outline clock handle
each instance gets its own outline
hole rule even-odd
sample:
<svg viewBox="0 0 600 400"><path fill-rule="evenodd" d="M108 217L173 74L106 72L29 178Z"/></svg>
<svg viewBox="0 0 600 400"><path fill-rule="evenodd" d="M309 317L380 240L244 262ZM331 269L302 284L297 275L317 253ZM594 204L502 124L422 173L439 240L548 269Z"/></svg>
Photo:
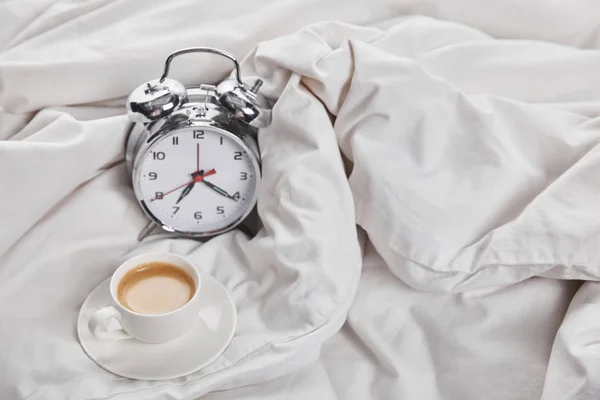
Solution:
<svg viewBox="0 0 600 400"><path fill-rule="evenodd" d="M159 81L160 84L167 78L170 68L170 64L175 57L185 54L197 52L204 53L210 53L220 55L229 59L234 63L235 67L235 75L237 82L240 87L243 87L240 74L240 68L239 64L237 60L231 53L221 50L213 48L207 47L193 47L179 50L169 55L165 62L164 69L163 73Z"/></svg>

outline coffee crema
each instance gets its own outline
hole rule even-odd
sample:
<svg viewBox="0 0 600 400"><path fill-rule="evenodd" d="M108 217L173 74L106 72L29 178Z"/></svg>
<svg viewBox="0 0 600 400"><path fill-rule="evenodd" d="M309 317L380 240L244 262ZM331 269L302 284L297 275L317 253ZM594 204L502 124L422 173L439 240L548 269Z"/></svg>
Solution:
<svg viewBox="0 0 600 400"><path fill-rule="evenodd" d="M161 314L171 312L185 305L193 296L196 290L194 279L183 269L172 264L164 262L152 262L140 265L126 273L121 279L118 285L117 292L118 301L129 310L143 314Z"/></svg>

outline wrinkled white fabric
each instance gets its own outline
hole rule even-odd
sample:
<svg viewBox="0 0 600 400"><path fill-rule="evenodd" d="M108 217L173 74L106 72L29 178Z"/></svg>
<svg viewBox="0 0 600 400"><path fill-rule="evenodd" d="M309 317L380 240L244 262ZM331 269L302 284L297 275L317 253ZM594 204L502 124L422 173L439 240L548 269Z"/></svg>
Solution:
<svg viewBox="0 0 600 400"><path fill-rule="evenodd" d="M0 3L0 150L0 399L194 399L206 394L209 399L287 398L352 399L597 399L595 343L599 338L594 310L600 294L598 284L571 281L600 279L600 49L600 8L595 2L494 1L270 1L176 2L90 1L84 3L67 1L29 1ZM254 239L234 231L205 243L160 234L135 242L146 221L133 196L122 160L127 121L123 114L124 97L137 85L160 74L164 57L177 48L199 45L220 47L243 57L243 76L262 76L264 93L277 100L272 125L259 134L264 173L257 205L264 227ZM75 324L81 302L125 257L150 250L166 250L186 255L229 288L238 308L238 326L232 344L214 364L189 376L162 382L135 381L112 376L87 358L76 341ZM216 82L228 74L228 63L193 55L173 63L172 75L186 84Z"/></svg>

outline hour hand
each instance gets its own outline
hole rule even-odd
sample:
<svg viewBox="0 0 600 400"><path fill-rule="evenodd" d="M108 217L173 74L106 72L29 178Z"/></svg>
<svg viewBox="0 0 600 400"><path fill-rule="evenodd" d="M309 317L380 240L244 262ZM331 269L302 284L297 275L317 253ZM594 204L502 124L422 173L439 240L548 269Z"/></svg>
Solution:
<svg viewBox="0 0 600 400"><path fill-rule="evenodd" d="M176 203L177 204L190 193L192 189L195 184L195 180L185 187L185 188L182 192Z"/></svg>
<svg viewBox="0 0 600 400"><path fill-rule="evenodd" d="M237 199L224 190L210 182L204 179L202 182L219 194L232 200L237 202Z"/></svg>

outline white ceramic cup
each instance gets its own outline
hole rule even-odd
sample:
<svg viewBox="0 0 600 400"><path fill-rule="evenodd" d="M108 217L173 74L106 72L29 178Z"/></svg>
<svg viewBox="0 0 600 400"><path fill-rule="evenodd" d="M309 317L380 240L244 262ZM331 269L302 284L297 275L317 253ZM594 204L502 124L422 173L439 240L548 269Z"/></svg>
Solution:
<svg viewBox="0 0 600 400"><path fill-rule="evenodd" d="M163 343L174 339L182 335L196 323L202 305L198 294L201 286L200 276L195 266L185 258L171 253L148 253L133 257L121 264L113 274L110 282L111 304L96 311L91 317L88 325L90 330L98 340L114 340L134 338L144 342L153 343ZM172 264L184 270L193 278L196 288L194 295L185 305L173 311L162 314L144 314L131 311L118 302L117 291L119 282L127 272L139 266L151 262L164 262ZM108 324L114 317L120 325L121 329L108 329Z"/></svg>

